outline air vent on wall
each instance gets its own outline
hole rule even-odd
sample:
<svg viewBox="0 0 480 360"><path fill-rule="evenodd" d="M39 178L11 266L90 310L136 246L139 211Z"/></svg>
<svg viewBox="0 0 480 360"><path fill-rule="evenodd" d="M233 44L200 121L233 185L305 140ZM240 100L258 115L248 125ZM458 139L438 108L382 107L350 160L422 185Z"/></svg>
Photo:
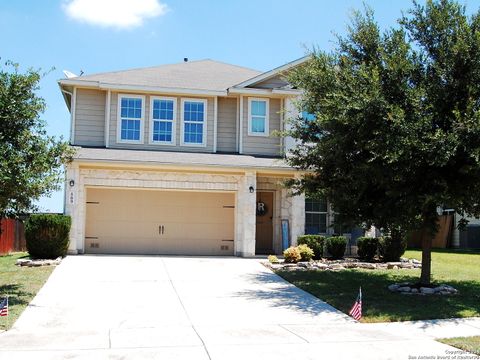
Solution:
<svg viewBox="0 0 480 360"><path fill-rule="evenodd" d="M221 250L228 250L229 248L229 246L227 245L221 245Z"/></svg>

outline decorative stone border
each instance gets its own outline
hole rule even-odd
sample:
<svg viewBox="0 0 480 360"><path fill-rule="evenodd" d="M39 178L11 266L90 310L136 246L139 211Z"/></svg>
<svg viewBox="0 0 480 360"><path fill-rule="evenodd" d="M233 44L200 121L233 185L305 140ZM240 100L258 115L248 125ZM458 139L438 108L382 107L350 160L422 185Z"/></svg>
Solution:
<svg viewBox="0 0 480 360"><path fill-rule="evenodd" d="M48 266L54 266L59 265L62 259L63 258L59 257L58 258L54 260L46 259L34 259L36 260L30 259L19 259L16 261L16 265L19 266L33 267Z"/></svg>
<svg viewBox="0 0 480 360"><path fill-rule="evenodd" d="M397 284L392 284L387 287L392 292L408 295L453 295L458 293L458 290L448 285L444 284L434 287L424 287L413 284L407 283L401 283Z"/></svg>
<svg viewBox="0 0 480 360"><path fill-rule="evenodd" d="M264 265L274 270L283 270L292 271L301 270L299 271L308 270L319 270L338 271L346 269L358 268L375 270L376 269L412 269L421 268L421 262L415 259L408 259L402 258L400 262L389 262L385 263L365 262L360 261L354 258L346 258L341 260L329 260L325 259L307 262L289 263L284 262L274 263L265 262Z"/></svg>

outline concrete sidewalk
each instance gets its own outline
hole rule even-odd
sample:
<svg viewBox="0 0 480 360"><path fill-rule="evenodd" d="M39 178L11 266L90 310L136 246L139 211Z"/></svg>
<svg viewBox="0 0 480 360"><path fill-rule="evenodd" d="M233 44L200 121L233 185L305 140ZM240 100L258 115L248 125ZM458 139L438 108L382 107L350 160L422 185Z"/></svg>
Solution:
<svg viewBox="0 0 480 360"><path fill-rule="evenodd" d="M0 334L0 359L85 359L243 359L408 359L413 356L445 356L454 349L431 339L447 330L452 334L480 334L479 319L468 319L457 323L453 321L440 323L362 324L353 321L343 313L283 280L261 265L257 259L189 257L76 256L66 258L53 274L10 331Z"/></svg>
<svg viewBox="0 0 480 360"><path fill-rule="evenodd" d="M398 334L409 335L414 334L417 338L434 339L457 337L480 336L480 317L475 318L447 319L432 320L412 321L387 323L365 324L373 329L376 328L380 328L389 332Z"/></svg>

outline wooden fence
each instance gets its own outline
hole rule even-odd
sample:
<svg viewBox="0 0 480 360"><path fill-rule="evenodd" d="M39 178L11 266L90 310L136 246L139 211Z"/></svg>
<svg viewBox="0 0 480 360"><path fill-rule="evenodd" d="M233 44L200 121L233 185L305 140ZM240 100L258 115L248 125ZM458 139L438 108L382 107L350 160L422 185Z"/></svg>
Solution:
<svg viewBox="0 0 480 360"><path fill-rule="evenodd" d="M454 228L453 219L453 215L443 215L438 217L438 222L439 228L437 233L432 241L432 247L437 248L447 248L451 246L452 232ZM422 239L429 236L427 229L422 229L411 233L408 242L408 247L418 248L422 248Z"/></svg>
<svg viewBox="0 0 480 360"><path fill-rule="evenodd" d="M12 219L0 219L0 255L2 255L17 251L26 251L26 245L24 233L24 226L22 222L18 220Z"/></svg>

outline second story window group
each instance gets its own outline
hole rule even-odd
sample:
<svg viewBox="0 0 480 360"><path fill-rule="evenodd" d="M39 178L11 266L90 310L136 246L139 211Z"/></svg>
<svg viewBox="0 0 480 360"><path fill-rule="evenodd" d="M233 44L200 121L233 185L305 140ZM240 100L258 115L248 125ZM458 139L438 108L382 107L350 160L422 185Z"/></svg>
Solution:
<svg viewBox="0 0 480 360"><path fill-rule="evenodd" d="M171 145L176 145L177 129L176 123L177 117L177 99L173 97L166 97L150 96L150 109L149 114L150 120L148 134L150 144ZM119 115L117 125L118 141L122 143L143 143L145 102L145 97L138 95L119 95ZM180 139L181 146L206 146L207 118L207 100L201 99L192 99L182 98L181 103L180 112L181 116Z"/></svg>

